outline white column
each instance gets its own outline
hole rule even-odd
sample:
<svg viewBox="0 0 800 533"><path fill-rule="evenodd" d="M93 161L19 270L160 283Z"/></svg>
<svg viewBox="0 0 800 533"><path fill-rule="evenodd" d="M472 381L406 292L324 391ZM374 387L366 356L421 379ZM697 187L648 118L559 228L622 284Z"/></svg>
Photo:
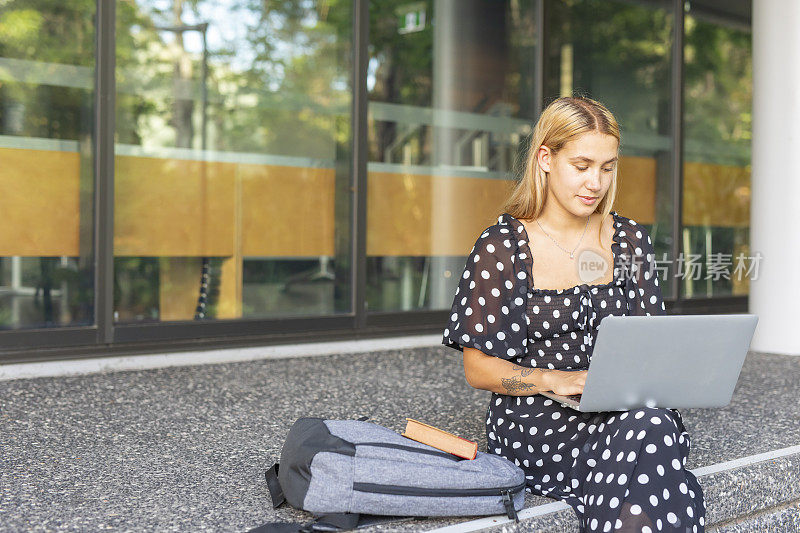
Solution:
<svg viewBox="0 0 800 533"><path fill-rule="evenodd" d="M752 190L750 239L751 255L760 252L763 256L759 265L757 279L750 281L749 311L760 317L751 346L751 350L774 353L800 355L800 69L800 3L796 0L758 0L752 2L753 88Z"/></svg>

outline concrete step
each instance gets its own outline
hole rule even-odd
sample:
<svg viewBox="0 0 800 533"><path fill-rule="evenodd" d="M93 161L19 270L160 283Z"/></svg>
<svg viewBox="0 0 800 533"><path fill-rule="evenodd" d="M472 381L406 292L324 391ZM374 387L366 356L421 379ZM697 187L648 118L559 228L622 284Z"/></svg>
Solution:
<svg viewBox="0 0 800 533"><path fill-rule="evenodd" d="M272 510L262 473L277 460L291 423L303 416L349 419L367 415L374 422L401 432L409 416L478 442L485 452L484 418L490 394L465 384L461 354L441 346L103 373L0 381L0 430L3 452L0 458L0 530L27 530L244 531L269 521L308 522L311 514L285 506ZM796 402L800 370L800 358L749 353L731 405L723 409L682 411L692 442L688 468L699 472L706 493L710 526L733 531L760 530L761 524L790 524L797 516L800 463L792 447L800 444L800 402ZM561 503L528 495L520 530L577 531L575 515ZM474 524L476 516L396 522L373 527L372 531L418 531ZM504 529L510 526L484 517L482 528Z"/></svg>
<svg viewBox="0 0 800 533"><path fill-rule="evenodd" d="M737 518L711 527L708 531L727 533L761 532L766 533L787 533L800 531L800 502L796 501L770 508L762 512Z"/></svg>
<svg viewBox="0 0 800 533"><path fill-rule="evenodd" d="M766 524L786 525L796 518L797 503L800 499L800 446L797 446L699 468L693 469L703 487L708 509L706 530L763 531ZM528 532L573 533L579 530L578 522L574 513L566 504L528 495L525 508L520 514L520 520L518 524L504 516L495 516L457 522L451 520L419 522L408 529L419 528L430 533L505 532ZM783 533L800 529L780 529ZM377 529L361 529L366 533Z"/></svg>

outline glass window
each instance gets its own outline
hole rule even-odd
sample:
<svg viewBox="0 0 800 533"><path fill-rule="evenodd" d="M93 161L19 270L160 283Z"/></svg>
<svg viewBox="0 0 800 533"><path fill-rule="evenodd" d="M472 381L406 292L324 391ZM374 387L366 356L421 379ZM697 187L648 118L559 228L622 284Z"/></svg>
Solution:
<svg viewBox="0 0 800 533"><path fill-rule="evenodd" d="M81 0L67 3L18 1L0 2L0 178L2 225L0 232L0 329L12 329L86 325L94 324L93 213L93 142L92 137L95 40L94 16L95 1Z"/></svg>
<svg viewBox="0 0 800 533"><path fill-rule="evenodd" d="M117 5L117 105L115 162L115 319L118 323L318 315L350 312L350 136L352 6L346 2L272 2L127 0Z"/></svg>
<svg viewBox="0 0 800 533"><path fill-rule="evenodd" d="M511 188L520 150L538 112L535 91L536 23L534 2L472 0L419 2L374 0L370 2L368 93L367 306L369 311L402 311L449 308L465 258L478 233L496 220L499 208Z"/></svg>
<svg viewBox="0 0 800 533"><path fill-rule="evenodd" d="M751 267L757 268L758 259L750 257L749 242L752 111L752 51L750 26L726 21L718 16L711 18L699 10L688 12L685 21L685 136L684 151L682 261L682 296L687 298L748 294Z"/></svg>
<svg viewBox="0 0 800 533"><path fill-rule="evenodd" d="M545 94L548 99L580 93L602 102L615 116L620 125L622 138L618 175L618 190L613 209L645 226L650 234L656 254L656 266L664 295L668 297L672 288L674 264L671 257L673 209L672 180L671 69L673 20L670 2L660 1L631 3L601 0L561 0L548 2L546 28Z"/></svg>

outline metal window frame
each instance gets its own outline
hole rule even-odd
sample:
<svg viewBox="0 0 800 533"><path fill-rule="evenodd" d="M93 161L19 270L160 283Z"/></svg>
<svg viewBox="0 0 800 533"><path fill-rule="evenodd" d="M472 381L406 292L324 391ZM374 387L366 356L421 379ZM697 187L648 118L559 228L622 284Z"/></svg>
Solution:
<svg viewBox="0 0 800 533"><path fill-rule="evenodd" d="M684 0L672 0L673 20L671 59L671 97L672 101L671 110L672 160L672 203L673 207L672 220L672 238L670 254L674 262L678 258L682 250L681 238L683 227L683 194L684 139L683 128L684 106L683 102L684 64ZM673 281L671 285L670 300L675 303L681 303L682 278L673 276Z"/></svg>
<svg viewBox="0 0 800 533"><path fill-rule="evenodd" d="M45 352L55 347L67 352L77 351L104 342L108 337L104 331L107 326L103 318L105 301L104 296L99 294L98 288L106 286L108 277L103 251L106 244L100 240L109 234L113 240L113 227L107 231L102 230L109 215L108 206L101 201L107 183L101 182L105 177L113 186L113 121L114 111L115 15L116 1L95 0L95 73L93 103L93 152L92 156L94 181L93 223L94 291L94 324L90 326L70 326L51 328L32 328L0 332L0 363L14 361L39 359L37 353ZM109 165L111 169L110 181L105 170ZM113 279L109 289L113 300ZM111 149L110 158L107 148L109 144ZM113 203L113 189L110 196Z"/></svg>
<svg viewBox="0 0 800 533"><path fill-rule="evenodd" d="M111 1L97 0L97 18L98 22L95 79L95 100L96 104L95 131L95 270L95 318L97 326L97 344L107 344L112 342L114 334L113 313L114 260L113 256L114 220L114 150L116 103L116 0Z"/></svg>
<svg viewBox="0 0 800 533"><path fill-rule="evenodd" d="M366 306L367 167L368 95L366 84L369 55L369 0L352 0L352 93L350 175L351 188L350 225L351 250L350 289L352 312L335 315L230 320L165 322L137 324L115 324L113 320L114 145L115 119L116 0L96 0L96 28L94 116L94 192L95 322L92 326L17 330L0 332L0 363L69 359L124 354L138 354L231 347L274 345L307 341L311 331L319 341L383 337L410 334L439 333L450 311L368 312ZM672 254L675 258L680 251L683 162L683 42L684 0L672 0L675 23L672 59L672 114L673 156L672 185L674 206ZM747 296L681 299L680 280L676 278L667 302L671 311L684 312L747 311ZM535 95L539 114L544 106L545 15L547 0L535 0L537 15L537 62L535 76Z"/></svg>

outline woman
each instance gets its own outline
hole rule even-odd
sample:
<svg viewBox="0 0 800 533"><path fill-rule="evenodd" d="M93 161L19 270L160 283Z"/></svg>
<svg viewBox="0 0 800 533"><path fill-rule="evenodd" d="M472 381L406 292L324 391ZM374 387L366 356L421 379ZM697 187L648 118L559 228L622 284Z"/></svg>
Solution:
<svg viewBox="0 0 800 533"><path fill-rule="evenodd" d="M677 410L649 407L625 412L580 413L537 394L543 390L565 395L582 393L599 322L607 315L663 315L665 309L654 265L654 250L648 231L633 220L611 210L616 193L620 132L614 116L601 104L586 97L563 97L552 102L543 112L533 132L524 175L503 208L504 213L476 239L457 289L442 343L463 352L465 376L471 386L492 392L486 420L487 451L506 457L525 470L529 492L563 500L575 509L583 531L704 531L705 507L702 490L694 475L685 468L691 442ZM613 269L592 273L578 271L580 267L611 264Z"/></svg>

